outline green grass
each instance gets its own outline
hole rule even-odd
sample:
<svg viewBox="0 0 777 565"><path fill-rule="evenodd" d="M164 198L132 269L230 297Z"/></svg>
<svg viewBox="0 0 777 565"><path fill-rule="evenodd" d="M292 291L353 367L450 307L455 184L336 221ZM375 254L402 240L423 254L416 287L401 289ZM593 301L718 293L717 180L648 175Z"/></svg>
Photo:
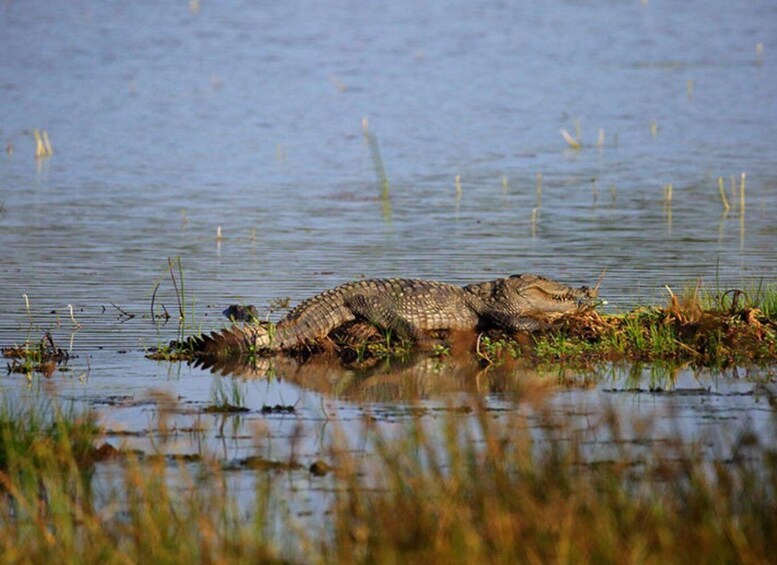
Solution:
<svg viewBox="0 0 777 565"><path fill-rule="evenodd" d="M696 300L703 309L721 311L735 311L739 309L760 309L766 317L772 319L777 319L777 283L769 283L762 280L745 288L737 289L722 289L718 281L714 288L692 287L683 290L682 297L685 301Z"/></svg>
<svg viewBox="0 0 777 565"><path fill-rule="evenodd" d="M501 336L496 337L487 335L481 335L476 345L476 353L483 364L487 365L501 364L507 356L514 359L520 357L520 349L514 341Z"/></svg>
<svg viewBox="0 0 777 565"><path fill-rule="evenodd" d="M245 390L237 379L228 377L220 378L216 377L211 390L211 405L205 408L205 412L216 413L224 413L247 412Z"/></svg>
<svg viewBox="0 0 777 565"><path fill-rule="evenodd" d="M84 461L90 456L93 443L99 431L96 422L96 416L90 412L78 412L71 406L65 409L48 402L37 400L23 400L15 404L5 398L0 406L0 470L9 471L13 463L25 459L25 465L36 465L37 455L50 449L63 448L66 455L72 455L76 461Z"/></svg>
<svg viewBox="0 0 777 565"><path fill-rule="evenodd" d="M366 345L366 348L361 351L361 355L380 360L391 358L399 358L407 355L415 348L413 343L398 337L393 336L391 332L386 332L383 340L373 342Z"/></svg>
<svg viewBox="0 0 777 565"><path fill-rule="evenodd" d="M50 402L23 399L14 405L5 397L0 408L0 510L0 562L13 562L28 557L22 552L3 550L30 536L38 543L51 543L52 531L71 532L76 529L73 504L86 511L93 510L93 491L92 486L94 462L101 457L101 452L93 447L99 432L94 413L80 412L71 407L64 409ZM25 532L17 532L18 540L13 536L19 525L29 525ZM41 520L41 516L49 512L53 520Z"/></svg>
<svg viewBox="0 0 777 565"><path fill-rule="evenodd" d="M773 285L760 285L747 291L739 290L716 292L695 288L688 289L679 297L671 293L667 306L639 308L623 314L611 315L588 314L574 315L564 319L552 331L536 335L532 346L522 354L543 362L552 360L585 365L598 361L635 361L691 363L697 366L723 367L735 364L768 364L777 362L777 287Z"/></svg>

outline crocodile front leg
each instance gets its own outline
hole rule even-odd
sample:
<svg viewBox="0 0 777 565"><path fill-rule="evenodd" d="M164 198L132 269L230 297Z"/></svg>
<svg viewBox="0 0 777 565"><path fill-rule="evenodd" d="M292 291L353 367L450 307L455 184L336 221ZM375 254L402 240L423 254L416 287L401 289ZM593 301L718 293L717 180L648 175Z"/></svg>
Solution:
<svg viewBox="0 0 777 565"><path fill-rule="evenodd" d="M496 311L489 311L481 316L481 325L488 327L493 327L508 332L532 332L547 329L550 325L547 320L534 316L525 316Z"/></svg>
<svg viewBox="0 0 777 565"><path fill-rule="evenodd" d="M375 326L385 331L389 331L402 339L412 341L422 346L426 344L433 344L434 340L427 335L422 329L397 313L394 301L390 298L383 296L369 296L358 294L346 299L346 305L356 317L362 319Z"/></svg>

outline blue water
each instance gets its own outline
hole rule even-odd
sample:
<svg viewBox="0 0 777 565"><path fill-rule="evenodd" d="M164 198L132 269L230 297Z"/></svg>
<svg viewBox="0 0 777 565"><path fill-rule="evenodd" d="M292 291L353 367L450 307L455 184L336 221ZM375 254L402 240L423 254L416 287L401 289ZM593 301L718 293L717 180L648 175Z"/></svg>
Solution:
<svg viewBox="0 0 777 565"><path fill-rule="evenodd" d="M273 299L290 296L293 303L323 289L360 276L425 277L461 284L523 271L544 274L572 284L593 284L606 267L601 291L613 310L666 298L666 284L677 290L697 282L747 288L777 279L777 3L770 1L701 1L394 2L383 5L361 2L57 2L8 0L0 8L0 247L0 343L4 345L51 330L58 344L76 354L69 373L57 373L46 385L65 398L96 399L109 428L153 429L155 416L140 404L152 390L163 389L198 408L209 402L219 378L198 370L147 361L142 351L177 334L175 319L158 329L150 318L152 296L176 317L178 305L167 269L169 257L182 258L187 306L187 332L221 326L220 311L231 302L254 303L264 313ZM473 388L475 375L424 388L423 381L404 379L404 394L369 399L281 372L280 379L252 383L248 396L253 420L262 404L302 402L299 412L319 426L329 418L353 419L377 399L400 406L410 398L439 399L462 390L497 398L504 387ZM758 396L715 396L742 426L770 409ZM709 422L707 397L659 400L689 415L691 433ZM593 390L557 392L560 403L610 399L606 383ZM46 130L54 155L36 160L33 129ZM713 392L739 386L740 377L728 375L703 381ZM26 389L24 376L3 377L3 394ZM656 404L636 393L624 396L627 409ZM126 411L99 401L112 395L129 396ZM290 419L270 419L269 427L284 438ZM724 214L717 178L723 176L731 210ZM697 376L683 369L677 382L696 388ZM574 151L561 136L562 127L583 144ZM745 208L741 209L738 189L742 173L746 173ZM311 432L308 457L316 457L316 432ZM349 374L333 374L332 383L351 382ZM672 200L665 201L665 185L672 183Z"/></svg>

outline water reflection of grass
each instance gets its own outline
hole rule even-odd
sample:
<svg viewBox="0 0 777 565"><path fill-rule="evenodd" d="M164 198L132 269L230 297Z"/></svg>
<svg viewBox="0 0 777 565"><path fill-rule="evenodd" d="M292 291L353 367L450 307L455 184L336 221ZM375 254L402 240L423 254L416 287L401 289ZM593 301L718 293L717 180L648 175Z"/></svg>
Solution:
<svg viewBox="0 0 777 565"><path fill-rule="evenodd" d="M218 459L170 464L168 460L125 455L98 495L92 482L94 464L85 456L97 436L90 418L40 405L16 412L5 408L0 418L0 491L0 559L4 562L273 562L295 560L310 562L521 562L528 561L685 562L768 562L777 550L777 453L751 434L742 434L717 461L704 460L699 449L674 441L653 441L650 422L628 423L606 413L584 433L540 411L541 424L529 427L519 414L497 418L474 402L472 411L449 411L434 433L418 418L390 437L370 424L359 441L374 446L373 456L356 455L346 440L337 439L328 456L331 472L325 480L331 496L323 517L304 526L280 496L290 474L310 473L298 465L250 467L257 478L250 503L244 490L233 490ZM585 437L610 437L606 458L598 457Z"/></svg>

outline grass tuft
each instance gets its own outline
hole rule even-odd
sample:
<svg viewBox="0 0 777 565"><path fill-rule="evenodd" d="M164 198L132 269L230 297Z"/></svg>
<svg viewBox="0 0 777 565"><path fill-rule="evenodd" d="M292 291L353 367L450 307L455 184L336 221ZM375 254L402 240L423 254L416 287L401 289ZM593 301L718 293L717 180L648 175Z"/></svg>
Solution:
<svg viewBox="0 0 777 565"><path fill-rule="evenodd" d="M698 366L724 367L736 364L773 363L777 358L777 288L772 285L761 285L751 291L733 290L715 293L697 288L688 289L679 297L670 290L667 304L663 307L640 308L621 315L601 315L594 311L578 313L562 318L551 332L536 336L530 355L541 361L552 360L586 365L593 362L618 360L690 362Z"/></svg>
<svg viewBox="0 0 777 565"><path fill-rule="evenodd" d="M246 394L244 389L235 378L217 378L214 381L211 391L211 398L212 404L203 410L208 413L236 413L249 411L246 405Z"/></svg>

